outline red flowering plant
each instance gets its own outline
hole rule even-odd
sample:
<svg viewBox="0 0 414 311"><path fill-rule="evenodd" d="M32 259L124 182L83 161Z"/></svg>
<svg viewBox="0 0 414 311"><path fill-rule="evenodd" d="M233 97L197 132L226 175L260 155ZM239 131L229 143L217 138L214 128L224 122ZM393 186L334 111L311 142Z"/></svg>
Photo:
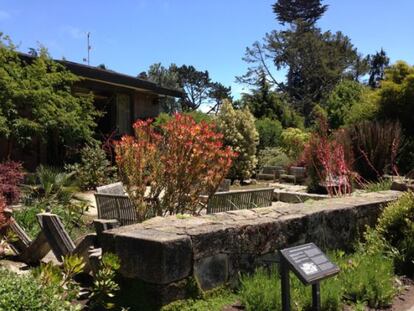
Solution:
<svg viewBox="0 0 414 311"><path fill-rule="evenodd" d="M203 122L197 123L192 117L187 115L175 114L173 118L156 130L152 124L152 120L138 121L134 124L135 137L125 135L116 146L116 159L122 181L126 184L128 194L136 206L139 220L144 220L152 216L169 214L186 213L197 214L201 194L212 195L227 174L235 154L229 147L224 147L222 141L222 135L216 132L215 124Z"/></svg>
<svg viewBox="0 0 414 311"><path fill-rule="evenodd" d="M351 177L355 174L351 171L349 163L350 158L346 156L344 147L339 140L335 139L335 135L330 136L326 118L319 117L316 131L312 135L304 150L303 157L310 179L309 186L309 191L317 191L321 188L325 188L326 191L330 196L347 194L352 192L351 181Z"/></svg>

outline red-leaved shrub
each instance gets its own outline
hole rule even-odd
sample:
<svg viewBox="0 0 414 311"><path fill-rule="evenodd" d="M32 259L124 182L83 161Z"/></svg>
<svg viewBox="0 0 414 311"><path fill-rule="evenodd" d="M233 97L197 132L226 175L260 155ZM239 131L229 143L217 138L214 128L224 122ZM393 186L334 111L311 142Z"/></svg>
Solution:
<svg viewBox="0 0 414 311"><path fill-rule="evenodd" d="M8 161L6 162L0 163L0 193L5 199L7 204L11 204L15 203L19 200L21 193L19 186L22 182L24 177L23 168L21 163L12 161Z"/></svg>
<svg viewBox="0 0 414 311"><path fill-rule="evenodd" d="M352 192L350 179L352 175L350 167L345 155L345 151L343 145L336 139L334 135L330 136L326 119L322 117L318 121L318 129L312 135L304 150L303 159L307 168L307 172L310 179L309 184L309 190L318 192L319 188L324 188L329 195L340 195Z"/></svg>
<svg viewBox="0 0 414 311"><path fill-rule="evenodd" d="M140 221L155 215L161 215L181 213L196 213L199 206L199 196L204 193L209 194L214 193L230 168L235 155L230 148L222 146L222 135L216 132L214 124L204 122L196 123L191 116L177 114L157 131L152 124L152 120L144 121L137 121L134 125L135 137L125 135L116 146L116 161L118 165L121 179L126 185L128 194L136 206L138 217Z"/></svg>

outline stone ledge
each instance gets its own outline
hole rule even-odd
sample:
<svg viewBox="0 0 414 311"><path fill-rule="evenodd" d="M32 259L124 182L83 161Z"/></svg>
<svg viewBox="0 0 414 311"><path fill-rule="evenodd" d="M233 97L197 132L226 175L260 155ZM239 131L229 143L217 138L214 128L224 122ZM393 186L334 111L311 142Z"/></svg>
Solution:
<svg viewBox="0 0 414 311"><path fill-rule="evenodd" d="M270 258L274 258L278 250L285 247L312 241L324 249L351 248L367 225L374 225L384 205L397 199L402 193L397 191L385 191L376 193L367 193L344 197L321 200L283 206L234 211L187 218L171 216L165 218L157 217L140 224L122 227L104 232L102 242L104 251L112 251L118 254L122 264L121 273L124 277L133 278L153 284L167 287L182 280L194 277L202 289L209 289L225 282L234 280L240 271L250 271Z"/></svg>
<svg viewBox="0 0 414 311"><path fill-rule="evenodd" d="M286 191L282 190L275 189L274 191L273 198L274 201L278 201L290 203L302 203L308 200L320 200L327 199L330 197L327 195L315 194L303 192Z"/></svg>

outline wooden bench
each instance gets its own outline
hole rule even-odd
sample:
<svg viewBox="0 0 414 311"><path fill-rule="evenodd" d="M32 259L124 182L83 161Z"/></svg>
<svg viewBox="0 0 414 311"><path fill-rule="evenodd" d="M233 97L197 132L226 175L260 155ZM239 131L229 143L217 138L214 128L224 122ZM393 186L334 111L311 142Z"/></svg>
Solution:
<svg viewBox="0 0 414 311"><path fill-rule="evenodd" d="M103 219L117 219L122 226L137 223L138 219L137 216L136 209L132 202L128 196L123 194L116 194L96 193L95 197L98 213L98 218Z"/></svg>
<svg viewBox="0 0 414 311"><path fill-rule="evenodd" d="M293 166L289 168L289 174L281 174L280 178L283 180L292 182L295 184L300 184L304 182L306 178L306 169L303 167L297 167Z"/></svg>
<svg viewBox="0 0 414 311"><path fill-rule="evenodd" d="M281 173L285 171L284 170L282 166L265 166L267 167L262 167L257 175L257 179L264 180L273 180L273 181L279 178Z"/></svg>
<svg viewBox="0 0 414 311"><path fill-rule="evenodd" d="M231 181L230 179L224 179L220 184L217 190L217 192L226 192L230 191Z"/></svg>
<svg viewBox="0 0 414 311"><path fill-rule="evenodd" d="M97 193L107 194L111 194L124 195L125 193L124 188L122 182L116 182L118 183L114 183L102 186L96 188Z"/></svg>
<svg viewBox="0 0 414 311"><path fill-rule="evenodd" d="M218 192L210 197L207 203L207 214L222 212L233 210L246 209L271 206L272 202L274 189L272 188L260 188L262 189L243 190L239 191L223 192Z"/></svg>

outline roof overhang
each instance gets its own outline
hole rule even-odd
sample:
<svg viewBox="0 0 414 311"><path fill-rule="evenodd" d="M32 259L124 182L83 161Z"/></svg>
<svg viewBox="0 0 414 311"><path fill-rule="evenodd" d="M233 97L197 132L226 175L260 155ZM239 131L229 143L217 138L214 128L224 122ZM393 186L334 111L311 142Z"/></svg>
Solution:
<svg viewBox="0 0 414 311"><path fill-rule="evenodd" d="M65 66L70 71L81 78L99 83L107 84L120 87L132 89L143 92L149 92L155 94L180 98L184 97L185 93L179 90L162 87L152 82L110 70L103 69L78 63L64 60L54 60L57 62ZM30 61L36 57L23 53L19 53L20 57Z"/></svg>

